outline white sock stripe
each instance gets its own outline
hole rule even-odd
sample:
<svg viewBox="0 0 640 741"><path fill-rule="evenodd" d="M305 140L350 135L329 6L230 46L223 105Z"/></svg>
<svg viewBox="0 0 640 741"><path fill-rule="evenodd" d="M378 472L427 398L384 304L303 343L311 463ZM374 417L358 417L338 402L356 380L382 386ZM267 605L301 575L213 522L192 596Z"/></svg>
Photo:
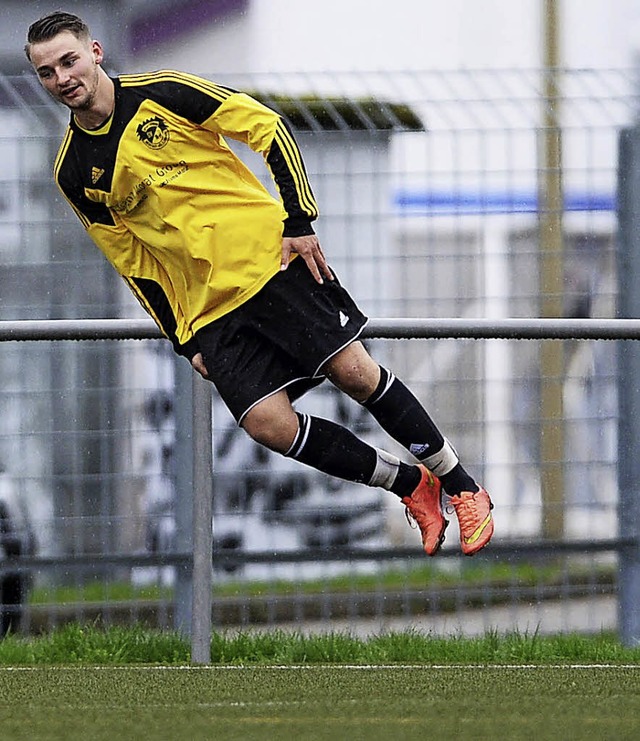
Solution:
<svg viewBox="0 0 640 741"><path fill-rule="evenodd" d="M387 370L388 375L387 382L383 391L379 398L382 398L388 391L391 385L395 382L396 378L394 374L390 371L388 369L384 369Z"/></svg>
<svg viewBox="0 0 640 741"><path fill-rule="evenodd" d="M455 451L449 441L445 437L443 447L436 453L428 457L421 459L422 463L437 476L442 476L449 472L458 464L459 460Z"/></svg>
<svg viewBox="0 0 640 741"><path fill-rule="evenodd" d="M379 486L389 491L397 476L400 464L400 460L395 456L383 450L376 448L377 456L376 466L369 482L369 486Z"/></svg>
<svg viewBox="0 0 640 741"><path fill-rule="evenodd" d="M295 458L298 456L304 447L309 435L310 425L310 415L298 413L298 417L300 426L292 444L285 454L285 456Z"/></svg>
<svg viewBox="0 0 640 741"><path fill-rule="evenodd" d="M391 386L396 379L395 375L389 370L381 366L380 367L381 373L386 373L386 381L382 390L378 395L374 394L372 398L367 401L368 404L374 404L381 400L388 391Z"/></svg>

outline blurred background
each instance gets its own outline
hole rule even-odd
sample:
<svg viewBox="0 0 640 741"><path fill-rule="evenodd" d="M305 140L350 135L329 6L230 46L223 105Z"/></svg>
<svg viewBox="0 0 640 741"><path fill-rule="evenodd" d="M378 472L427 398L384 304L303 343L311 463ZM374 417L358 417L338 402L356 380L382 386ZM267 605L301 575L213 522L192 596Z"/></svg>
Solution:
<svg viewBox="0 0 640 741"><path fill-rule="evenodd" d="M297 134L321 211L317 232L334 268L370 317L609 318L620 316L620 294L634 291L626 270L620 270L619 180L621 131L637 131L640 7L630 0L394 0L299 2L283 0L84 1L63 4L83 17L106 49L105 68L114 74L172 67L250 92L285 115ZM457 527L452 523L442 558L426 560L395 496L330 479L260 449L243 434L214 396L214 627L270 627L367 632L412 627L440 634L514 630L551 632L617 630L620 553L619 480L622 458L633 460L635 429L620 434L618 343L601 340L370 340L372 354L404 379L424 403L496 503L494 546L472 561L458 556ZM135 622L172 629L180 611L180 576L188 549L190 368L164 341L4 342L0 349L0 596L4 631L39 632L68 621ZM28 25L61 3L4 1L0 46L0 319L143 318L141 310L58 194L50 172L69 113L47 99L22 52ZM302 408L343 422L377 445L393 448L364 410L322 386L301 403ZM269 178L258 157L238 150L265 180Z"/></svg>

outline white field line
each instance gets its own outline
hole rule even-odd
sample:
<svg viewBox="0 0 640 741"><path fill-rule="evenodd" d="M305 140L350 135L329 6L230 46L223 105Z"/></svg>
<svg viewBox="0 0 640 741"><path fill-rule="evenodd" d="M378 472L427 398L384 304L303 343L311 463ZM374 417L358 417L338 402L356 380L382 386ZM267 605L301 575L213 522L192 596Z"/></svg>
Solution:
<svg viewBox="0 0 640 741"><path fill-rule="evenodd" d="M309 700L255 701L234 701L196 702L187 704L189 708L269 708L274 707L278 708L295 707L325 706L327 701L308 699ZM132 706L124 706L120 704L112 705L107 705L100 703L83 703L57 703L53 705L37 705L38 709L73 710L86 711L93 710L116 711L122 713L124 709L132 710ZM157 710L180 709L185 707L186 703L141 703L135 706L148 710L159 709ZM359 705L362 701L358 699L341 698L331 700L331 704L335 707Z"/></svg>
<svg viewBox="0 0 640 741"><path fill-rule="evenodd" d="M261 671L266 669L284 671L312 671L318 669L329 669L359 671L398 670L423 671L459 669L508 670L578 669L623 669L640 670L640 664L599 664L453 664L431 665L404 664L356 665L330 664L296 665L272 665L268 664L252 665L179 665L175 666L125 665L107 665L85 666L80 665L34 666L14 666L0 667L0 674L4 672L31 672L47 670L52 671L58 670L83 672L88 671L121 671L135 669L142 671L157 672L186 671Z"/></svg>

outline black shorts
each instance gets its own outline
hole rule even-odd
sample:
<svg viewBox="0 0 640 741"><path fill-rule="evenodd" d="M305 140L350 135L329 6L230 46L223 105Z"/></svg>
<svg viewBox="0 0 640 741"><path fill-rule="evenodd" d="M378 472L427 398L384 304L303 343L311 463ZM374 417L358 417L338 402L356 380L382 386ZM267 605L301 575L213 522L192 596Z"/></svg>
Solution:
<svg viewBox="0 0 640 741"><path fill-rule="evenodd" d="M291 262L287 270L278 273L253 297L236 309L198 331L196 338L211 380L238 423L254 404L282 389L286 389L292 401L325 379L320 370L326 361L357 338L368 321L338 280L317 283L302 258L298 257Z"/></svg>

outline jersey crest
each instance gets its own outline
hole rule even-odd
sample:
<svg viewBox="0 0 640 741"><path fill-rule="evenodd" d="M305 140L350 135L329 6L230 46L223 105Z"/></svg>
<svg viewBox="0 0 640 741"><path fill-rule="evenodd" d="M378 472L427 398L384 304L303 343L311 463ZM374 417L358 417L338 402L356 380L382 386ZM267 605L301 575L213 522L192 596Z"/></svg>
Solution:
<svg viewBox="0 0 640 741"><path fill-rule="evenodd" d="M147 119L137 126L136 132L139 139L148 147L155 150L163 148L169 142L170 136L168 125L163 119L158 116Z"/></svg>

